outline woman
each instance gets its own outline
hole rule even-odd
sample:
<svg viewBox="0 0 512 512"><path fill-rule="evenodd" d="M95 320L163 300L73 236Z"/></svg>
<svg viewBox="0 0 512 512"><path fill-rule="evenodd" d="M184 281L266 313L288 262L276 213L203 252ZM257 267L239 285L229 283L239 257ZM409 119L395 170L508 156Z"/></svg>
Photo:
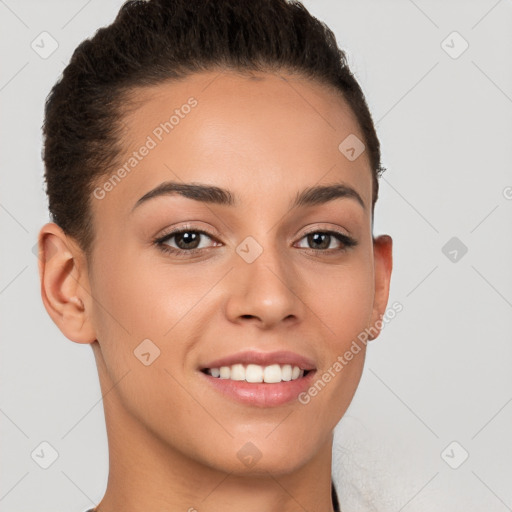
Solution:
<svg viewBox="0 0 512 512"><path fill-rule="evenodd" d="M44 129L44 161L51 220L39 233L41 290L45 308L64 335L74 342L92 344L103 396L109 447L109 475L105 496L94 510L103 512L152 510L169 511L331 511L340 509L331 476L333 430L352 400L362 373L367 341L378 336L387 303L392 263L392 238L371 234L381 168L379 143L364 96L330 30L310 15L301 4L282 0L194 0L127 1L114 22L81 44L47 99Z"/></svg>

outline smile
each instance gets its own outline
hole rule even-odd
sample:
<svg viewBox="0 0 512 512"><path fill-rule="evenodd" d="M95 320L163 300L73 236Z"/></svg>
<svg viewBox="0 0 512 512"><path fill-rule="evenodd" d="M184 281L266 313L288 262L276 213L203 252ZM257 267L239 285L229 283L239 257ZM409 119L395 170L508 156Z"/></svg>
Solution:
<svg viewBox="0 0 512 512"><path fill-rule="evenodd" d="M246 365L238 363L230 366L224 366L213 368L207 368L202 371L215 378L232 380L233 381L245 381L249 383L267 383L271 384L296 380L305 376L309 371L302 369L298 366L289 364L273 364L265 366L254 364L250 364Z"/></svg>
<svg viewBox="0 0 512 512"><path fill-rule="evenodd" d="M198 368L199 374L208 388L231 401L248 406L265 408L282 406L296 402L298 395L310 387L317 372L317 366L314 360L304 355L285 350L266 352L251 350L246 350L216 359L200 363Z"/></svg>

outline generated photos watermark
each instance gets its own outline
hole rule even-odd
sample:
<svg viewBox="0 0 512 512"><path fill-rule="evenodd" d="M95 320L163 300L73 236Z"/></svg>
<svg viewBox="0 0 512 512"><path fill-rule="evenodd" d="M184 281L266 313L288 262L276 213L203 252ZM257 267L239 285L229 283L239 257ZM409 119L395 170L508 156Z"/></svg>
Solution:
<svg viewBox="0 0 512 512"><path fill-rule="evenodd" d="M366 328L358 334L357 338L353 340L350 347L343 354L339 355L330 367L322 373L308 389L298 395L298 400L301 404L305 405L309 403L313 397L317 396L333 378L342 371L345 366L357 355L372 337L376 337L384 326L390 323L403 309L403 305L396 300L389 309L383 314L381 319L377 320L374 325Z"/></svg>
<svg viewBox="0 0 512 512"><path fill-rule="evenodd" d="M96 187L93 192L93 196L100 201L119 184L147 155L163 141L166 135L170 134L191 111L198 105L198 100L191 96L180 108L174 109L174 113L166 120L157 125L147 137L144 143L140 146L138 150L132 152L131 156L100 186Z"/></svg>

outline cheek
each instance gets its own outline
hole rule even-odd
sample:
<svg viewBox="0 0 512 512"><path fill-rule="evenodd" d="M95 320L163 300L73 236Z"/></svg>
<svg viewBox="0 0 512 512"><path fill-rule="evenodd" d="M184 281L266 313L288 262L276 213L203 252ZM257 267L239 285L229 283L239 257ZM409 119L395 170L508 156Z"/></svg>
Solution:
<svg viewBox="0 0 512 512"><path fill-rule="evenodd" d="M324 270L323 275L316 273L315 278L316 287L310 290L311 298L319 317L323 321L327 334L327 339L332 341L327 345L333 350L340 351L368 327L373 309L374 285L372 268L367 261L363 260L353 264L341 267Z"/></svg>
<svg viewBox="0 0 512 512"><path fill-rule="evenodd" d="M309 414L320 419L324 424L333 427L343 415L351 402L360 380L364 364L366 349L365 330L369 324L373 308L374 284L371 259L365 256L351 261L350 265L325 270L323 275L316 274L316 291L311 296L318 316L322 321L324 337L322 364L318 371L314 384L303 398ZM325 283L321 294L318 284Z"/></svg>
<svg viewBox="0 0 512 512"><path fill-rule="evenodd" d="M304 422L309 418L314 418L328 430L332 429L341 419L351 402L359 383L364 365L366 350L365 330L368 326L373 308L373 283L372 274L366 265L351 266L351 268L337 274L331 272L323 293L319 293L317 288L315 307L319 312L318 316L322 322L325 343L322 348L322 361L311 387L302 396L300 401L304 406Z"/></svg>
<svg viewBox="0 0 512 512"><path fill-rule="evenodd" d="M165 330L169 329L172 319L171 312L162 306L161 290L155 288L158 284L151 281L151 275L145 267L125 249L119 249L117 258L107 257L109 250L108 244L103 243L97 257L95 266L91 283L91 291L94 298L93 320L97 338L101 347L103 357L110 370L119 378L127 369L131 369L134 362L141 364L135 357L134 351L145 339L156 340L160 338Z"/></svg>
<svg viewBox="0 0 512 512"><path fill-rule="evenodd" d="M181 327L180 319L187 311L182 311L180 293L172 280L162 278L163 270L143 263L140 258L126 250L124 254L115 260L98 258L102 263L95 268L91 288L94 298L94 323L106 372L110 381L109 388L116 383L117 395L126 409L143 421L154 416L154 405L160 402L168 407L183 407L186 398L168 372L173 373L173 361L177 364L183 360L186 347L178 342L177 337L172 335Z"/></svg>
<svg viewBox="0 0 512 512"><path fill-rule="evenodd" d="M94 270L94 279L91 283L94 298L94 324L105 362L116 382L127 371L149 385L151 380L156 378L154 368L164 367L172 369L183 365L195 334L201 324L197 325L197 318L201 314L204 296L215 282L214 276L206 275L199 279L196 274L186 273L176 265L172 266L164 260L139 251L124 248L116 260L98 256L99 265ZM150 366L143 365L136 355L148 352L158 355ZM160 376L165 381L169 381L169 376L165 373ZM107 243L104 248L108 252Z"/></svg>
<svg viewBox="0 0 512 512"><path fill-rule="evenodd" d="M97 308L99 323L104 326L109 326L115 331L131 339L134 343L137 339L152 338L162 338L186 313L198 292L193 282L185 284L178 271L170 275L163 263L153 261L148 263L143 257L128 252L124 256L117 258L115 263L105 259L95 272L95 284L93 292L101 305Z"/></svg>

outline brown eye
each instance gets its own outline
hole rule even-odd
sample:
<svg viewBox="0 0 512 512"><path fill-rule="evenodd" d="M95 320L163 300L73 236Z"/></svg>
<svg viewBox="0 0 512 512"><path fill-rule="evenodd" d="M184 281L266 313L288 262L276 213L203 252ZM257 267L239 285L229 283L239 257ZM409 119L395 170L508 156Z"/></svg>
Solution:
<svg viewBox="0 0 512 512"><path fill-rule="evenodd" d="M208 244L208 240L213 241L214 237L203 231L194 229L183 229L179 230L176 230L161 237L153 241L162 252L185 256L206 250L214 245Z"/></svg>
<svg viewBox="0 0 512 512"><path fill-rule="evenodd" d="M196 249L198 246L202 235L196 232L186 231L175 234L169 238L174 238L177 245L179 249L183 250L192 249Z"/></svg>
<svg viewBox="0 0 512 512"><path fill-rule="evenodd" d="M302 239L307 241L308 246L303 248L321 251L334 250L344 250L349 247L355 246L358 243L353 239L345 234L333 231L315 231L305 235ZM338 247L330 247L333 241L338 243Z"/></svg>
<svg viewBox="0 0 512 512"><path fill-rule="evenodd" d="M308 244L309 243L312 249L328 249L331 241L332 235L325 233L315 233L307 235Z"/></svg>

